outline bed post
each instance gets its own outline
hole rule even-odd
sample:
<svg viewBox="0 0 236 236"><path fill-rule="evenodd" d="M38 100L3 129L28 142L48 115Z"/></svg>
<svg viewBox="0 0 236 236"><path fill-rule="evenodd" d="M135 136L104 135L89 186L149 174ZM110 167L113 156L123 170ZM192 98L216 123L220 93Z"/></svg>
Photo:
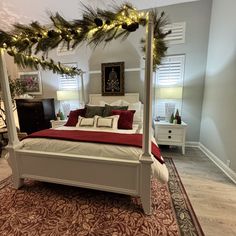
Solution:
<svg viewBox="0 0 236 236"><path fill-rule="evenodd" d="M16 160L16 158L14 150L19 144L19 140L17 134L12 107L12 103L10 91L8 78L6 64L4 56L4 50L0 48L0 81L5 110L8 134L8 139L9 139L7 148L9 152L9 163L12 169L13 180L14 188L18 188L23 184L23 180L20 178Z"/></svg>
<svg viewBox="0 0 236 236"><path fill-rule="evenodd" d="M145 213L151 215L151 166L152 162L151 155L151 137L152 115L152 91L153 69L153 48L152 44L153 38L153 16L150 11L148 14L148 22L146 30L146 51L145 72L144 95L144 117L143 124L144 122L143 129L143 154L140 160L141 164L140 187L141 195L141 199L143 207Z"/></svg>

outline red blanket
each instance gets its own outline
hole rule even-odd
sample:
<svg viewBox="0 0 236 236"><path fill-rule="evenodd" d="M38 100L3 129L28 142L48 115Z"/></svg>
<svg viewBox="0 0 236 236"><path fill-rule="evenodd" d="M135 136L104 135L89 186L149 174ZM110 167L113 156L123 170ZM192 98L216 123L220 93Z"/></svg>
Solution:
<svg viewBox="0 0 236 236"><path fill-rule="evenodd" d="M65 140L74 141L89 142L104 143L111 144L124 145L138 147L142 148L142 134L123 134L107 132L90 131L70 130L61 130L48 129L40 131L31 134L26 137L27 138L47 138ZM161 163L162 163L163 165L164 161L160 153L160 151L156 144L152 142L151 149L152 153L157 160Z"/></svg>

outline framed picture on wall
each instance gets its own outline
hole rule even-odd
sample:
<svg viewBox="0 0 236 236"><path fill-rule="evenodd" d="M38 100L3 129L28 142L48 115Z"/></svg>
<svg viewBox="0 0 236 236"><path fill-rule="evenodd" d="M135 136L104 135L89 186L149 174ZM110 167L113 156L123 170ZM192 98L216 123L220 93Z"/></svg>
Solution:
<svg viewBox="0 0 236 236"><path fill-rule="evenodd" d="M19 78L22 82L26 89L26 93L29 94L41 95L42 93L42 83L40 73L39 71L34 71L32 72L20 72L19 74Z"/></svg>
<svg viewBox="0 0 236 236"><path fill-rule="evenodd" d="M124 95L124 62L114 62L112 63L102 63L102 95L105 96L117 96Z"/></svg>

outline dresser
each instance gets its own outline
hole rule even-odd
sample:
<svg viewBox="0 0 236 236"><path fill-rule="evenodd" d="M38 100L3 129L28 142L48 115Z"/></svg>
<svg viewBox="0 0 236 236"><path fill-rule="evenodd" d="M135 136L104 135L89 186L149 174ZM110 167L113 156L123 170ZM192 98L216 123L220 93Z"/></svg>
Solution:
<svg viewBox="0 0 236 236"><path fill-rule="evenodd" d="M53 97L48 99L16 99L16 104L19 122L21 132L25 132L28 134L44 129L50 128L51 126L50 120L54 120L55 118L55 112L54 101Z"/></svg>
<svg viewBox="0 0 236 236"><path fill-rule="evenodd" d="M162 145L181 146L182 148L182 153L184 156L185 152L185 141L187 125L184 121L180 124L174 124L164 121L154 121L155 133L155 137L157 141L158 144Z"/></svg>

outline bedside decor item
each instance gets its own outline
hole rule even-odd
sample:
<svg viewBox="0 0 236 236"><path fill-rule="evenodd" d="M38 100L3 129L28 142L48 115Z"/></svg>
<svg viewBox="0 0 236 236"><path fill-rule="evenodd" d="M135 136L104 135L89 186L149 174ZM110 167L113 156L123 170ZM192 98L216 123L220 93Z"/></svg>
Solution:
<svg viewBox="0 0 236 236"><path fill-rule="evenodd" d="M181 124L181 116L179 114L178 108L175 115L175 118L173 119L175 119L177 124Z"/></svg>
<svg viewBox="0 0 236 236"><path fill-rule="evenodd" d="M19 74L19 78L21 82L24 86L25 90L25 93L31 94L35 94L40 95L42 94L42 85L41 81L40 72L36 71L32 71L34 72L20 72Z"/></svg>
<svg viewBox="0 0 236 236"><path fill-rule="evenodd" d="M174 113L172 113L170 119L170 123L173 123L174 119Z"/></svg>
<svg viewBox="0 0 236 236"><path fill-rule="evenodd" d="M102 95L105 96L110 96L112 95L117 96L124 95L124 62L115 62L113 63L102 63Z"/></svg>

